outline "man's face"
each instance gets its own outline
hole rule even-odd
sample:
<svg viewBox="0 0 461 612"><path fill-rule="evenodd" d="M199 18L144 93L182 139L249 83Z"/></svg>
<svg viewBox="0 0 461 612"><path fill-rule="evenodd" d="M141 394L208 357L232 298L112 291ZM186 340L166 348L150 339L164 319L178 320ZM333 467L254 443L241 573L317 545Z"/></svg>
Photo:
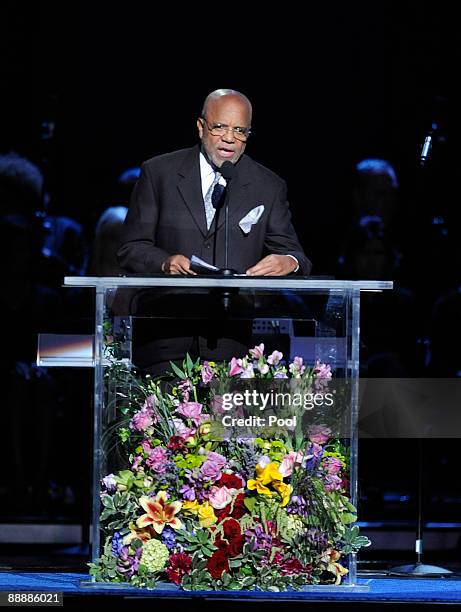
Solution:
<svg viewBox="0 0 461 612"><path fill-rule="evenodd" d="M197 125L200 139L209 158L218 168L227 160L235 164L244 152L247 143L239 139L235 131L228 128L240 128L239 132L250 127L251 121L250 107L240 96L228 95L208 102L205 118L198 118ZM227 128L222 135L212 135L211 131L217 125Z"/></svg>

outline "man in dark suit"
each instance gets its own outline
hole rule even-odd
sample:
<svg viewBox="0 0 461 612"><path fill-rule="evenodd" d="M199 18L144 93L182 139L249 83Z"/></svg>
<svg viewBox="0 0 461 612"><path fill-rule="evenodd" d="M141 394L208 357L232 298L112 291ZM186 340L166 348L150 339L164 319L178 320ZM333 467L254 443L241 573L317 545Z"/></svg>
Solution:
<svg viewBox="0 0 461 612"><path fill-rule="evenodd" d="M118 257L121 267L127 274L144 275L160 274L181 275L195 275L191 265L192 254L219 268L224 267L224 214L219 214L226 187L229 191L229 267L251 276L279 276L297 273L308 275L312 266L300 245L292 225L284 180L243 153L251 130L252 107L248 99L242 94L233 90L216 90L206 98L197 126L201 145L152 158L143 164L140 177L134 189L128 214L124 226ZM221 360L247 350L252 325L234 324L228 319L216 318L213 324L208 318L201 324L175 318L175 307L208 315L217 311L209 295L206 302L198 298L194 307L189 297L185 309L183 299L172 300L171 295L164 303L163 316L170 319L170 324L164 320L153 337L145 322L137 321L137 336L135 362L141 368L155 374L165 370L169 360L180 361L186 352L197 354L203 358ZM225 161L235 164L236 174L229 186L219 171ZM162 301L157 292L154 309L148 314L160 314Z"/></svg>
<svg viewBox="0 0 461 612"><path fill-rule="evenodd" d="M305 276L309 274L311 266L299 243L291 222L284 181L272 172L251 159L244 152L251 129L252 107L246 96L232 90L217 90L208 96L197 124L201 145L152 158L143 164L140 179L135 187L118 254L121 267L129 274L192 274L190 259L193 254L209 263L224 267L224 213L219 216L215 262L212 261L215 235L214 211L206 200L214 181L225 187L226 181L218 173L225 160L235 164L237 172L229 192L229 266L239 272L245 272L249 275L285 275L298 271Z"/></svg>

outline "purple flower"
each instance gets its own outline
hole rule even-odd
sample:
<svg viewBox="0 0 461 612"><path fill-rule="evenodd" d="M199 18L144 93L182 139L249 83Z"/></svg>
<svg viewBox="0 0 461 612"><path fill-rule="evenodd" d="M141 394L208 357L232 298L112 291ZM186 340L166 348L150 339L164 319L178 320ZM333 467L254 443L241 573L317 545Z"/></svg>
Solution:
<svg viewBox="0 0 461 612"><path fill-rule="evenodd" d="M108 493L110 493L115 492L117 484L116 480L115 479L114 474L111 473L102 479L102 482Z"/></svg>
<svg viewBox="0 0 461 612"><path fill-rule="evenodd" d="M111 552L114 557L118 557L123 547L123 537L119 532L115 532L112 538L111 547Z"/></svg>
<svg viewBox="0 0 461 612"><path fill-rule="evenodd" d="M176 541L176 535L174 529L168 526L166 526L163 530L161 535L161 539L163 543L170 550L171 550L175 547Z"/></svg>
<svg viewBox="0 0 461 612"><path fill-rule="evenodd" d="M146 463L152 470L159 474L163 474L167 469L167 464L168 454L166 449L160 446L156 446L150 453Z"/></svg>
<svg viewBox="0 0 461 612"><path fill-rule="evenodd" d="M303 358L298 356L296 356L293 361L293 362L289 364L289 370L294 378L300 378L304 372L305 371L305 367L303 364Z"/></svg>
<svg viewBox="0 0 461 612"><path fill-rule="evenodd" d="M247 529L245 532L245 537L246 541L250 543L250 550L254 551L262 549L265 550L270 550L272 543L272 537L270 534L266 534L262 526L257 524L254 529Z"/></svg>
<svg viewBox="0 0 461 612"><path fill-rule="evenodd" d="M247 365L247 366L242 372L240 376L241 379L254 378L255 376L254 371L254 367L252 363L251 363Z"/></svg>
<svg viewBox="0 0 461 612"><path fill-rule="evenodd" d="M221 455L212 451L210 451L207 456L206 461L202 464L201 468L201 472L205 480L216 480L220 477L222 470L226 464L226 459Z"/></svg>
<svg viewBox="0 0 461 612"><path fill-rule="evenodd" d="M276 350L272 352L272 354L268 357L267 362L271 365L276 366L279 364L283 357L283 353L280 352Z"/></svg>
<svg viewBox="0 0 461 612"><path fill-rule="evenodd" d="M311 471L315 470L319 463L321 459L323 454L323 450L322 446L312 441L307 447L306 452L306 469Z"/></svg>
<svg viewBox="0 0 461 612"><path fill-rule="evenodd" d="M213 371L208 361L205 361L202 367L201 374L202 381L205 385L209 383L212 379L214 375Z"/></svg>
<svg viewBox="0 0 461 612"><path fill-rule="evenodd" d="M325 478L324 477L325 490L330 491L338 490L341 488L342 480L338 475L334 474L327 474Z"/></svg>
<svg viewBox="0 0 461 612"><path fill-rule="evenodd" d="M129 546L123 546L120 551L117 561L117 571L125 576L130 579L137 571L139 567L141 554L142 554L142 549L141 547L137 549L134 555L129 555Z"/></svg>
<svg viewBox="0 0 461 612"><path fill-rule="evenodd" d="M289 505L287 507L287 512L291 514L296 514L302 516L306 516L308 512L307 511L307 504L305 499L301 496L295 495L291 497Z"/></svg>
<svg viewBox="0 0 461 612"><path fill-rule="evenodd" d="M181 487L180 491L180 495L181 494L183 498L189 501L193 501L197 498L196 497L195 491L193 487L187 484L185 484Z"/></svg>
<svg viewBox="0 0 461 612"><path fill-rule="evenodd" d="M191 391L192 393L193 387L191 380L187 379L178 384L178 390L184 402L188 402L189 400L189 395Z"/></svg>

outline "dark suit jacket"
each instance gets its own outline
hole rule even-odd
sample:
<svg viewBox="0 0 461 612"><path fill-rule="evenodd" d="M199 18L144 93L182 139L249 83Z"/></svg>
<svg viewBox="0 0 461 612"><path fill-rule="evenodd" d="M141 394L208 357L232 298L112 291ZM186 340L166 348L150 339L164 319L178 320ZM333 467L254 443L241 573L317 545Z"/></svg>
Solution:
<svg viewBox="0 0 461 612"><path fill-rule="evenodd" d="M199 146L190 148L155 157L143 163L141 175L134 189L123 231L118 256L121 267L127 274L146 275L161 273L162 262L173 254L182 254L190 258L194 254L212 264L215 223L207 230L201 183L199 157ZM243 273L267 254L293 254L299 261L299 274L308 275L312 265L302 250L291 222L284 181L275 174L244 154L236 165L238 171L229 190L229 267ZM239 228L239 221L250 211L262 203L265 207L264 213L247 235ZM224 212L220 214L216 250L216 266L224 267Z"/></svg>

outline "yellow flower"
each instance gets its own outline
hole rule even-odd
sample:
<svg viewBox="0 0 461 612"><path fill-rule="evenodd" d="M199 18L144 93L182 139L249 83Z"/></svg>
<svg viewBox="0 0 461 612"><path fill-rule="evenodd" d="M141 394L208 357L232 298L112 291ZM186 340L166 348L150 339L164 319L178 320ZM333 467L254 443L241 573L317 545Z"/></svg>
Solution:
<svg viewBox="0 0 461 612"><path fill-rule="evenodd" d="M200 505L197 500L192 500L194 501L184 501L182 505L182 511L187 512L189 512L196 515L197 514L200 507Z"/></svg>
<svg viewBox="0 0 461 612"><path fill-rule="evenodd" d="M256 479L251 479L246 483L249 490L256 490L260 494L266 495L272 497L273 492L265 485L271 484L277 490L276 485L283 485L281 490L286 491L282 488L290 485L284 485L282 476L278 469L278 464L273 462L272 462L265 466L257 465L256 468Z"/></svg>
<svg viewBox="0 0 461 612"><path fill-rule="evenodd" d="M342 576L348 573L349 570L341 565L342 564L335 562L331 562L333 563L328 563L327 567L327 571L332 573L335 577L335 585L337 585L341 583Z"/></svg>
<svg viewBox="0 0 461 612"><path fill-rule="evenodd" d="M247 489L252 490L256 489L257 493L266 495L270 497L272 497L272 492L264 485L263 485L261 480L259 479L250 479L247 483Z"/></svg>
<svg viewBox="0 0 461 612"><path fill-rule="evenodd" d="M285 507L288 503L293 489L292 485L287 484L282 482L273 482L272 485L275 490L279 493L282 498L281 507Z"/></svg>
<svg viewBox="0 0 461 612"><path fill-rule="evenodd" d="M207 528L216 523L217 522L217 518L215 514L212 506L208 502L204 502L201 506L198 511L198 516L201 526Z"/></svg>
<svg viewBox="0 0 461 612"><path fill-rule="evenodd" d="M258 464L256 467L257 480L259 480L265 485L269 484L274 481L281 481L284 479L278 469L278 464L272 462L267 465L263 467Z"/></svg>

